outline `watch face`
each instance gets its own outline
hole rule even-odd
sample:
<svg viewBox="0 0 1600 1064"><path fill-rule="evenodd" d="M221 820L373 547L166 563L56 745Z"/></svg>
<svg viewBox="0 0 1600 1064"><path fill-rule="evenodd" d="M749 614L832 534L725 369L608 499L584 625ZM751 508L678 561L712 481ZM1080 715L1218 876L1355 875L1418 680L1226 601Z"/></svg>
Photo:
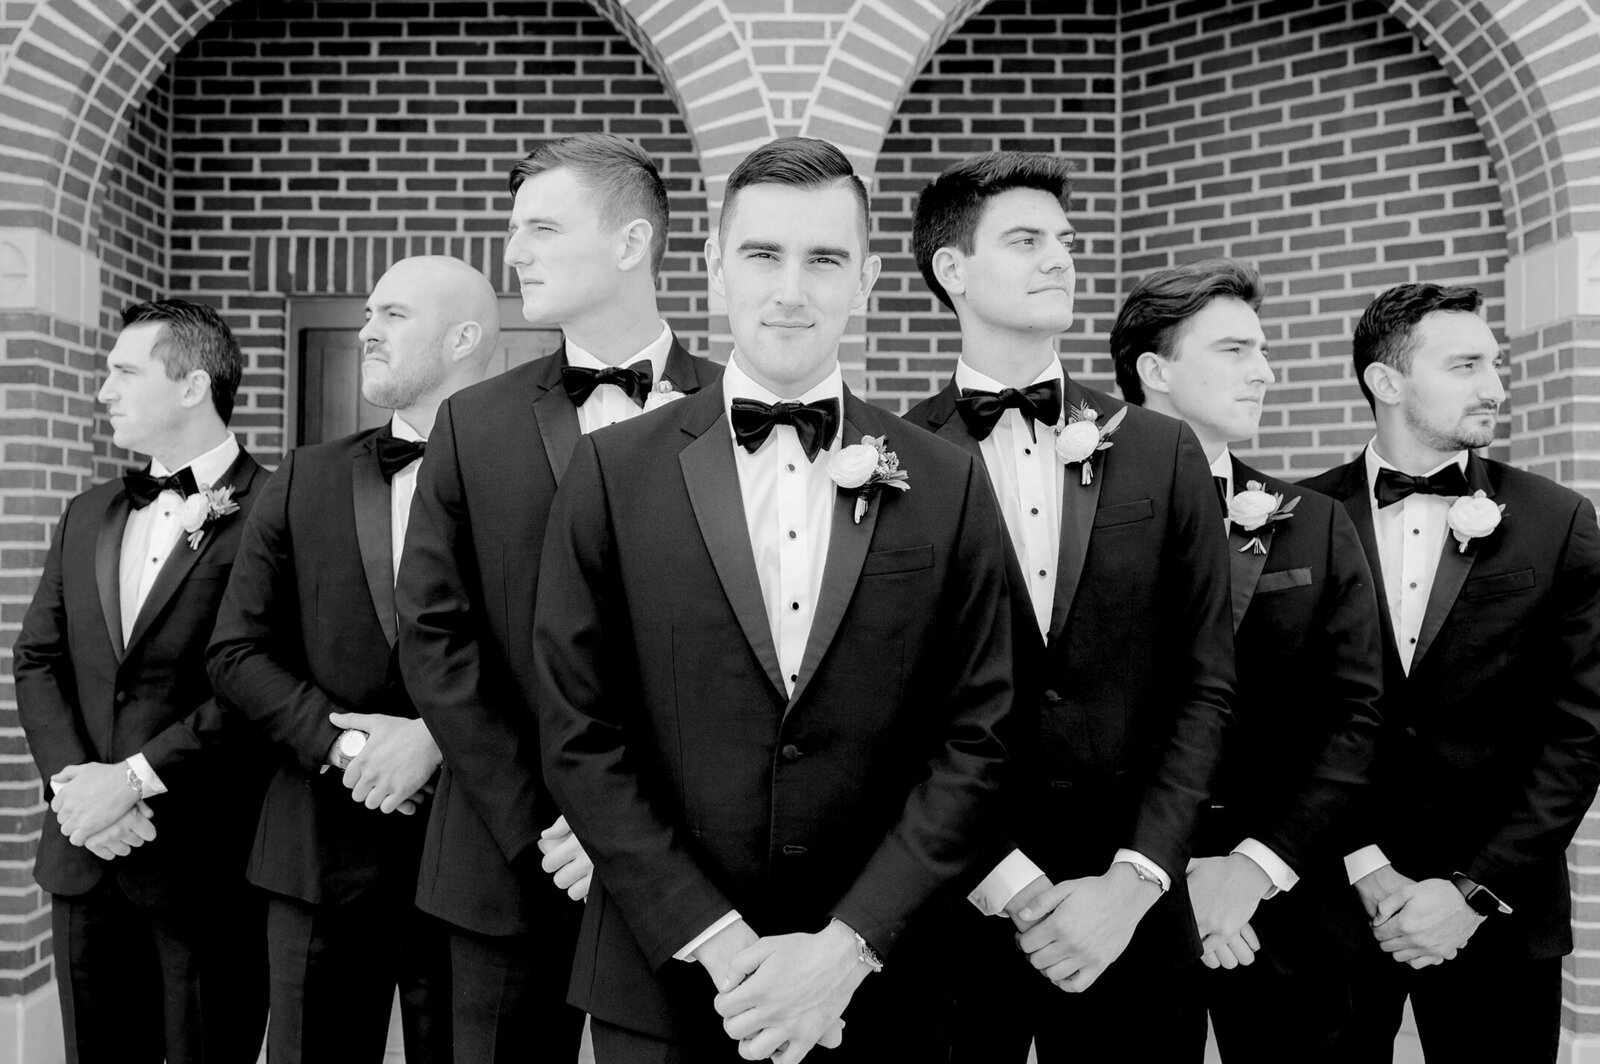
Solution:
<svg viewBox="0 0 1600 1064"><path fill-rule="evenodd" d="M340 754L346 758L352 759L361 753L367 739L367 734L361 731L349 730L342 734L338 742Z"/></svg>

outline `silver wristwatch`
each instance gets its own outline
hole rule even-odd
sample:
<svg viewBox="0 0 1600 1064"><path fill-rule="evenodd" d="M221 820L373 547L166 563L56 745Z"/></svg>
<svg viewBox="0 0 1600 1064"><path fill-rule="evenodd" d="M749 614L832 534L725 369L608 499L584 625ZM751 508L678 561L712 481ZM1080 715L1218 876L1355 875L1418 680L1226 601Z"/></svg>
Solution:
<svg viewBox="0 0 1600 1064"><path fill-rule="evenodd" d="M366 732L352 728L344 731L335 742L330 753L330 761L333 767L342 771L361 753L369 736Z"/></svg>

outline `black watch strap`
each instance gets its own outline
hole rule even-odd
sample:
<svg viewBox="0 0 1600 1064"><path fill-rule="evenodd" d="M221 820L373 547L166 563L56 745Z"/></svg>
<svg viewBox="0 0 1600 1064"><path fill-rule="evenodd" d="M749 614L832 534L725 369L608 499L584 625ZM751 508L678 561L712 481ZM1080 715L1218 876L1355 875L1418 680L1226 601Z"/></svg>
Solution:
<svg viewBox="0 0 1600 1064"><path fill-rule="evenodd" d="M1514 910L1486 887L1459 872L1452 875L1451 881L1462 894L1469 906L1480 915L1486 917L1498 914L1510 915Z"/></svg>

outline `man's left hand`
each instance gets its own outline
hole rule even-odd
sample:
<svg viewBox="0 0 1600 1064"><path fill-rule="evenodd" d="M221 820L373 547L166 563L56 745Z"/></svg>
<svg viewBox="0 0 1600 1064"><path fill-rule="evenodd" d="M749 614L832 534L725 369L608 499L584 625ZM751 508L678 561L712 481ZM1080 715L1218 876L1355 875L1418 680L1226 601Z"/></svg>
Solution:
<svg viewBox="0 0 1600 1064"><path fill-rule="evenodd" d="M1192 861L1186 878L1204 954L1211 956L1227 943L1235 939L1253 916L1260 902L1273 886L1272 881L1258 863L1242 853L1225 856L1201 858ZM1221 967L1234 968L1227 960L1245 964L1251 963L1255 946L1240 952L1229 951L1228 959L1216 958Z"/></svg>
<svg viewBox="0 0 1600 1064"><path fill-rule="evenodd" d="M770 1059L781 1064L798 1064L815 1045L837 1045L842 1013L869 970L860 960L854 933L837 920L818 933L765 937L734 957L734 971L747 975L736 988L716 996L714 1004L730 1037L739 1042L740 1057L749 1061Z"/></svg>
<svg viewBox="0 0 1600 1064"><path fill-rule="evenodd" d="M90 837L109 827L137 804L140 795L127 784L128 768L126 764L89 763L68 766L50 778L54 794L50 806L57 816L60 829L73 845L81 846Z"/></svg>
<svg viewBox="0 0 1600 1064"><path fill-rule="evenodd" d="M366 745L344 770L343 781L355 800L385 813L414 811L421 801L419 794L442 762L442 756L424 721L379 714L331 713L328 719L340 729L354 728L368 733Z"/></svg>
<svg viewBox="0 0 1600 1064"><path fill-rule="evenodd" d="M563 814L542 832L537 844L543 856L540 867L552 877L555 886L567 892L570 898L577 901L585 900L592 881L593 865L584 848L570 828Z"/></svg>
<svg viewBox="0 0 1600 1064"><path fill-rule="evenodd" d="M1129 864L1118 862L1101 876L1062 881L1043 893L1019 914L1024 921L1039 921L1017 939L1020 948L1029 956L1030 963L1062 990L1075 993L1087 989L1125 950L1140 920L1161 894L1158 886L1138 878Z"/></svg>
<svg viewBox="0 0 1600 1064"><path fill-rule="evenodd" d="M1434 878L1421 881L1404 888L1381 903L1373 932L1382 949L1392 955L1396 961L1417 968L1453 959L1485 919L1470 907L1461 893L1450 880Z"/></svg>

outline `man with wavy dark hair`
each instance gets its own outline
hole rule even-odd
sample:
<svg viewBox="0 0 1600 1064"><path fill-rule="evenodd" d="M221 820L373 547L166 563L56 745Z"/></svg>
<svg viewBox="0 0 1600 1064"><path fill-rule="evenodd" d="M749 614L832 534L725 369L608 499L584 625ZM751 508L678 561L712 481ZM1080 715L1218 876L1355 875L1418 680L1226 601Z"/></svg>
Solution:
<svg viewBox="0 0 1600 1064"><path fill-rule="evenodd" d="M956 312L962 353L950 385L906 416L982 459L1000 502L1009 540L1020 718L1011 745L1019 776L1006 840L995 846L971 902L991 920L964 913L966 952L957 981L956 1060L1022 1061L1036 1036L1040 1060L1135 1058L1165 1059L1178 1051L1175 1024L1148 1024L1153 1001L1175 1001L1180 973L1200 953L1184 879L1189 843L1231 720L1234 675L1226 556L1204 454L1187 426L1088 388L1064 374L1054 339L1072 325L1078 236L1067 215L1068 170L1062 161L1033 153L997 152L956 162L923 191L912 231L918 266L933 292Z"/></svg>
<svg viewBox="0 0 1600 1064"><path fill-rule="evenodd" d="M1195 432L1209 461L1228 535L1237 681L1237 722L1198 827L1186 880L1204 953L1183 989L1188 1061L1204 1058L1208 1010L1225 1061L1277 1061L1290 1052L1297 1061L1339 1064L1337 1041L1351 1019L1346 982L1356 939L1340 933L1350 900L1340 860L1352 809L1367 791L1378 730L1381 666L1378 612L1371 574L1352 521L1334 500L1259 472L1231 453L1231 444L1254 440L1273 373L1261 320L1262 282L1253 267L1233 260L1210 260L1151 272L1128 293L1110 336L1121 392L1132 402L1184 420Z"/></svg>
<svg viewBox="0 0 1600 1064"><path fill-rule="evenodd" d="M228 735L204 667L204 651L248 512L266 475L227 428L243 366L238 344L215 310L186 300L162 300L128 307L97 398L106 406L114 445L150 457L149 466L93 488L71 500L57 525L40 582L13 650L19 717L52 806L41 836L33 876L49 894L68 1060L85 1064L126 1060L242 1064L256 1060L266 1019L266 973L261 903L244 882L244 861L264 779L264 763Z"/></svg>
<svg viewBox="0 0 1600 1064"><path fill-rule="evenodd" d="M1578 493L1475 453L1494 442L1503 389L1499 340L1481 315L1482 294L1464 285L1406 284L1386 290L1366 309L1353 335L1354 369L1377 419L1376 436L1355 460L1305 482L1342 502L1356 524L1379 590L1384 670L1384 727L1375 792L1362 811L1345 863L1369 931L1358 975L1350 983L1356 1022L1338 1060L1389 1060L1405 1000L1412 1004L1424 1050L1431 1059L1556 1060L1560 1029L1562 958L1573 946L1566 850L1600 785L1600 536L1593 504Z"/></svg>

